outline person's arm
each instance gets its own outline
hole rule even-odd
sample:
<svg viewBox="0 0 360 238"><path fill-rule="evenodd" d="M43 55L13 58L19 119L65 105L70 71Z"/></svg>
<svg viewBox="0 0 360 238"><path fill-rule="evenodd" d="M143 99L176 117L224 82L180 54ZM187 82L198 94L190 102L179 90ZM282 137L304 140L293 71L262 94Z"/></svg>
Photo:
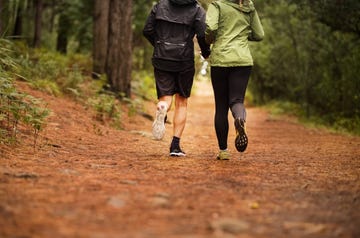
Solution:
<svg viewBox="0 0 360 238"><path fill-rule="evenodd" d="M151 11L147 19L143 30L143 34L146 39L154 46L155 44L155 17L157 6L156 4Z"/></svg>
<svg viewBox="0 0 360 238"><path fill-rule="evenodd" d="M208 58L211 52L210 47L210 45L206 43L204 35L203 37L197 37L198 43L201 49L201 55L206 59Z"/></svg>
<svg viewBox="0 0 360 238"><path fill-rule="evenodd" d="M248 38L249 41L259 41L263 40L264 36L264 31L259 17L256 10L255 10L250 13L251 22L250 20L250 23L251 31Z"/></svg>
<svg viewBox="0 0 360 238"><path fill-rule="evenodd" d="M216 34L218 29L219 11L219 10L216 4L214 3L213 3L209 5L206 15L206 22L205 39L208 44L210 44L214 42L216 38Z"/></svg>
<svg viewBox="0 0 360 238"><path fill-rule="evenodd" d="M204 58L208 58L210 54L210 45L206 43L205 38L205 31L206 27L205 22L205 15L206 17L205 11L201 8L199 8L195 22L195 28L197 40L201 50L201 54Z"/></svg>

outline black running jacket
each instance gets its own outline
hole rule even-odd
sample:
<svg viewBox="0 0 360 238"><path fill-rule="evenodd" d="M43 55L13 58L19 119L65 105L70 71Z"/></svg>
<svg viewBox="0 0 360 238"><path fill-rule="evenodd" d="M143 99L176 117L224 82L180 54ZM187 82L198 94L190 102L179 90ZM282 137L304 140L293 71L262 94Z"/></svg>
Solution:
<svg viewBox="0 0 360 238"><path fill-rule="evenodd" d="M196 0L160 0L152 9L148 17L143 30L143 34L154 47L153 58L153 63L154 67L164 70L168 70L171 64L178 70L188 67L194 63L194 47L193 38L196 35L203 57L206 58L210 55L210 49L209 45L205 43L205 31L206 27L205 22L205 10L198 4ZM171 69L168 71L175 71Z"/></svg>

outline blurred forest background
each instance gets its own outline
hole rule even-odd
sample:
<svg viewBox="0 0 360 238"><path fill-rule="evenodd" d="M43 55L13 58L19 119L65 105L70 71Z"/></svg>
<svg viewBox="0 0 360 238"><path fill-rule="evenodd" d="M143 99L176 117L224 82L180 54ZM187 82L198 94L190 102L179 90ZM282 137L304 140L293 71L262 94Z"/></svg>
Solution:
<svg viewBox="0 0 360 238"><path fill-rule="evenodd" d="M120 127L121 105L127 104L133 113L141 110L142 100L155 100L155 91L151 63L152 47L142 35L142 30L148 14L156 1L139 0L0 0L0 139L9 138L16 139L16 126L21 122L34 129L35 135L41 129L48 112L46 105L16 89L16 80L26 81L34 88L46 91L54 96L67 95L92 107L97 111L99 120L111 119L114 125ZM360 135L360 0L321 0L317 1L303 0L253 0L263 23L266 37L263 42L250 44L255 63L247 96L247 103L254 105L266 105L281 113L293 114L302 119ZM211 0L198 0L206 10ZM197 55L196 61L199 66L201 61Z"/></svg>

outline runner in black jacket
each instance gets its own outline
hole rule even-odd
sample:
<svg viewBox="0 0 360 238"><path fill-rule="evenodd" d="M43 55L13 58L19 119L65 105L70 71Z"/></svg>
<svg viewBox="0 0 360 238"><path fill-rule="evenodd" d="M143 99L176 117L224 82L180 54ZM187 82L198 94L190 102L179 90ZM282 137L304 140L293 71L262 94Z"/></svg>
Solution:
<svg viewBox="0 0 360 238"><path fill-rule="evenodd" d="M173 96L175 94L175 105L174 118L173 137L170 149L170 156L186 156L180 147L180 139L186 123L187 103L187 99L190 95L195 71L194 62L194 45L193 41L195 34L203 56L206 59L210 53L210 48L205 42L205 10L194 0L160 0L153 8L147 20L143 30L144 35L154 47L152 62L154 67L154 71L158 100L156 118L153 124L153 134L156 139L162 139L165 132L165 119L167 111L171 108Z"/></svg>

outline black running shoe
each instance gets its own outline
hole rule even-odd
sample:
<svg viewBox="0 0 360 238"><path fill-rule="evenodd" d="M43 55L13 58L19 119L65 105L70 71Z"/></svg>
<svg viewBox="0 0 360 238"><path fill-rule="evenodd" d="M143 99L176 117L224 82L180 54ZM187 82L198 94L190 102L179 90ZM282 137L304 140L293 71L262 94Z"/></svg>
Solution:
<svg viewBox="0 0 360 238"><path fill-rule="evenodd" d="M246 150L248 143L248 138L246 134L244 120L240 119L241 118L236 118L234 124L235 124L236 134L235 145L236 149L240 152L244 152Z"/></svg>
<svg viewBox="0 0 360 238"><path fill-rule="evenodd" d="M174 148L176 149L170 149L170 156L177 157L181 157L186 156L186 153L184 152L179 148Z"/></svg>

